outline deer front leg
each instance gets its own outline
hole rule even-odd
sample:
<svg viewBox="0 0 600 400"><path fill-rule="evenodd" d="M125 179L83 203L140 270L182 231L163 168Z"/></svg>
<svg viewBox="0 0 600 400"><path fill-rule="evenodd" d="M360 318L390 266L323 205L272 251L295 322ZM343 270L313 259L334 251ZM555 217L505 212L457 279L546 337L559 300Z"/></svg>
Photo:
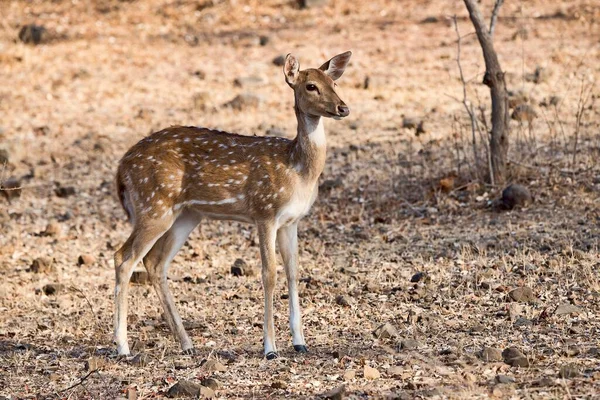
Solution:
<svg viewBox="0 0 600 400"><path fill-rule="evenodd" d="M297 223L278 229L278 244L283 260L287 279L289 296L289 321L292 334L293 344L294 348L297 352L304 353L308 351L306 347L303 332L297 286L298 280L297 272L298 264L298 251L297 228Z"/></svg>
<svg viewBox="0 0 600 400"><path fill-rule="evenodd" d="M264 329L264 353L267 359L270 360L278 357L275 342L275 333L273 313L273 296L276 283L276 260L275 245L276 231L272 223L264 223L258 225L258 230L260 245L260 249L262 264L262 278L265 301L263 331Z"/></svg>

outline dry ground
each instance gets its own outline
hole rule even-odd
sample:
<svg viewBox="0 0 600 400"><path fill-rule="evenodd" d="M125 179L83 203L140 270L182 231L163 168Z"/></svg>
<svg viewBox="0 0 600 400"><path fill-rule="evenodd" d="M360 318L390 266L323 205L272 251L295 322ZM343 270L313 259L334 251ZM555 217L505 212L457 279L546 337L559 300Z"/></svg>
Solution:
<svg viewBox="0 0 600 400"><path fill-rule="evenodd" d="M1 176L23 178L23 195L9 203L0 197L0 398L113 398L135 394L140 398L161 398L177 380L215 377L221 384L215 395L220 398L313 398L345 383L348 398L597 398L600 390L600 284L599 280L600 196L599 105L589 100L580 128L577 158L573 164L573 138L580 89L599 77L600 6L592 0L506 2L496 32L496 43L510 88L526 92L539 113L531 130L513 121L512 180L529 186L537 201L529 208L505 212L489 207L502 189L477 182L470 166L469 124L457 99L463 95L456 65L456 35L448 17L456 14L463 37L462 61L472 102L487 104L486 88L479 84L485 66L461 1L427 0L351 2L332 0L327 7L299 11L291 1L7 1L0 1L0 148L8 151L9 161ZM139 341L147 358L142 366L116 356L112 341L113 252L126 238L130 229L114 196L113 177L119 159L126 149L149 132L171 124L190 124L260 135L273 128L293 137L292 96L272 58L292 51L307 68L349 48L354 52L352 63L340 81L340 94L352 110L348 120L326 122L330 149L319 200L301 226L301 300L310 354L302 356L293 353L288 329L285 279L280 268L276 321L281 358L267 363L262 357L262 303L256 231L239 223L205 222L182 249L170 270L171 286L200 355L183 357L163 322L155 293L148 285L132 286L130 301L130 342ZM517 346L529 360L529 367L513 367L501 361L484 361L478 354L485 347L503 348ZM16 39L21 24L45 24L50 42L36 46L19 43ZM261 96L258 108L231 109L222 105L244 91ZM532 302L508 302L507 292L522 285L534 289ZM403 115L425 119L427 132L417 137L412 129L402 128ZM234 277L228 271L237 257L250 264L250 276ZM372 331L385 322L397 328L398 337L376 338ZM38 256L53 260L49 272L35 273L29 267ZM523 78L540 65L545 75L537 84ZM364 364L378 369L381 378L369 380L363 376ZM65 285L57 294L46 295L42 289L48 282ZM219 359L226 371L211 372L204 359ZM537 105L554 94L562 99L557 108ZM73 185L76 194L58 198L54 189ZM258 77L258 83L234 86L234 78ZM578 376L564 380L558 373L568 365ZM438 186L443 177L455 180L447 193ZM95 262L78 266L79 255L92 255ZM91 357L102 365L87 377ZM410 278L419 271L428 274L416 284ZM489 16L491 1L484 0L481 5ZM59 228L44 234L48 225ZM343 374L355 369L355 378Z"/></svg>

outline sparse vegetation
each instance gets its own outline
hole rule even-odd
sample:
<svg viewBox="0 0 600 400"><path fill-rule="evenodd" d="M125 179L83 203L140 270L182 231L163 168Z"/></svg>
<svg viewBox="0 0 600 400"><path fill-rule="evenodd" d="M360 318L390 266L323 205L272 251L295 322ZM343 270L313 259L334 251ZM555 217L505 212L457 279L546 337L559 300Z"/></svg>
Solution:
<svg viewBox="0 0 600 400"><path fill-rule="evenodd" d="M482 132L489 132L488 88L481 84L485 67L463 2L432 1L314 2L279 2L105 0L96 2L18 1L3 3L0 30L0 264L0 396L11 398L161 398L180 390L223 398L549 398L593 398L600 390L600 275L600 177L600 124L597 86L599 49L597 40L600 6L588 0L505 2L494 29L494 42L505 74L511 112L526 103L536 117L510 121L513 141L507 155L507 183L520 184L531 193L524 203L515 203L475 173L470 120L461 101L463 88L456 65L456 36L450 16L457 15L461 36L461 59L468 97ZM262 359L262 293L256 231L241 223L204 222L178 254L170 270L170 284L186 328L200 351L194 356L182 355L164 320L154 291L141 272L130 290L130 358L118 358L112 342L114 270L111 257L130 229L114 194L114 175L118 160L129 147L150 132L174 124L202 125L248 134L294 135L293 101L276 58L291 52L310 66L349 48L354 58L338 89L352 111L347 120L325 124L330 148L319 197L311 214L300 223L300 295L309 354L296 355L289 339L285 278L279 267L275 309L279 360ZM23 26L43 27L40 44L18 40ZM251 104L229 102L249 95ZM492 11L494 1L481 3ZM416 134L419 122L427 128Z"/></svg>

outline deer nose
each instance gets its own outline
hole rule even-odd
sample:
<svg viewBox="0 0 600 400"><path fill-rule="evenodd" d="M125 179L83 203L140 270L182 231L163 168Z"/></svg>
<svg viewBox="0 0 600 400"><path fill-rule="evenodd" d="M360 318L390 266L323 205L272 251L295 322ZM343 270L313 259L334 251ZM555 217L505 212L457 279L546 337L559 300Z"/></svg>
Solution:
<svg viewBox="0 0 600 400"><path fill-rule="evenodd" d="M339 115L344 117L349 115L349 108L345 104L343 105L338 105L337 110Z"/></svg>

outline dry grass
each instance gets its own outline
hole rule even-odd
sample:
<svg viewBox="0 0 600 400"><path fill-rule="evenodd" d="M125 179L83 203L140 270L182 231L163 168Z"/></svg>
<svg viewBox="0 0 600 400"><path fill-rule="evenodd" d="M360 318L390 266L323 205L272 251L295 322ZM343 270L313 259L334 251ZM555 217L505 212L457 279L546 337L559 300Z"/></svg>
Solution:
<svg viewBox="0 0 600 400"><path fill-rule="evenodd" d="M594 1L574 0L555 5L540 1L504 4L494 37L511 89L522 89L537 103L556 94L562 98L557 107L540 108L532 130L513 121L512 177L530 187L537 201L528 209L501 213L488 206L501 189L471 181L469 128L462 104L452 98L463 94L455 61L455 36L449 16L457 14L462 34L472 31L461 2L377 1L359 5L333 0L328 8L299 11L289 2L175 1L141 0L132 2L106 0L95 2L3 1L0 45L0 147L9 150L10 161L2 177L28 175L21 199L0 203L0 394L12 398L115 398L135 387L138 398L160 398L175 381L215 376L221 383L217 398L312 398L345 382L349 398L412 397L467 398L592 398L600 391L599 342L600 145L598 104L591 102L579 128L577 165L572 165L573 136L581 84L598 78L600 55L597 37L600 8ZM291 93L272 58L293 51L303 67L314 66L343 50L354 50L353 62L340 82L340 94L352 110L347 121L326 121L330 151L323 181L329 180L310 216L301 224L301 300L310 354L298 357L290 347L283 271L279 271L276 327L282 358L269 362L262 359L262 303L256 231L237 223L204 223L177 256L171 269L171 287L201 355L184 357L169 334L152 288L134 285L130 299L130 342L142 341L150 362L144 367L116 357L111 343L113 274L112 254L130 231L112 191L116 163L127 148L149 132L171 124L201 125L250 134L263 134L272 126L294 135ZM484 64L474 34L463 37L461 58L471 100L487 103L486 89L480 85ZM519 347L532 363L527 369L482 360L476 355L484 347ZM43 23L54 40L38 47L15 42L21 23ZM221 106L243 90L255 93L264 99L257 110L233 111ZM523 285L533 288L537 303L507 302L507 291ZM412 130L402 128L402 115L426 118L427 133L416 138ZM253 267L254 276L232 277L228 269L239 256ZM54 272L36 274L28 270L35 257L53 258ZM398 328L399 338L376 339L371 332L386 321ZM234 78L261 75L266 83L245 90L233 86ZM86 361L95 355L105 363L80 384L61 393L87 375ZM522 78L540 65L550 76L537 85ZM227 365L226 372L208 372L201 360L217 358ZM77 188L74 196L59 199L53 192L57 183ZM581 372L575 379L559 379L560 368L571 363ZM375 366L383 375L373 382L362 377L363 365ZM554 315L557 304L579 305L581 313ZM57 295L46 296L40 288L55 281L66 285ZM97 260L92 266L77 266L79 254L92 254ZM398 349L402 340L411 337L421 344L416 350ZM439 186L441 178L454 178L454 189L444 193ZM47 224L56 220L62 232L44 236ZM495 384L498 374L515 377L515 383ZM430 278L411 284L412 274L425 271ZM350 295L350 306L337 305L337 295ZM356 378L344 382L342 376L349 368L357 371ZM395 377L387 373L392 366L402 366L402 373ZM270 387L274 381L288 382L284 390ZM194 97L207 97L204 106L194 105ZM512 38L525 27L528 39ZM258 43L260 34L271 38L264 47ZM366 75L370 77L369 89L362 89ZM337 360L333 352L347 353Z"/></svg>

